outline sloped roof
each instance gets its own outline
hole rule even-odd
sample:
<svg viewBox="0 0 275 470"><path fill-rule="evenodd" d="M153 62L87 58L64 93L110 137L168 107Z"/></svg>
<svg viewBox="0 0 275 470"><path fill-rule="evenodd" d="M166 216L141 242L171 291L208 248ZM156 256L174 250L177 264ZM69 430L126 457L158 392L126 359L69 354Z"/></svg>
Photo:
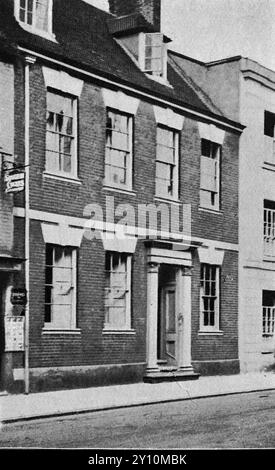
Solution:
<svg viewBox="0 0 275 470"><path fill-rule="evenodd" d="M232 121L226 119L221 114L213 113L213 108L207 104L207 100L202 100L194 88L168 63L168 80L173 87L165 86L147 77L138 67L116 41L109 31L108 20L115 18L110 14L80 0L54 0L53 15L53 31L56 37L56 42L51 41L34 34L29 33L20 27L14 16L13 0L0 0L0 31L11 43L59 60L112 79L121 83L130 85L139 90L148 92L171 101L214 116L231 123Z"/></svg>

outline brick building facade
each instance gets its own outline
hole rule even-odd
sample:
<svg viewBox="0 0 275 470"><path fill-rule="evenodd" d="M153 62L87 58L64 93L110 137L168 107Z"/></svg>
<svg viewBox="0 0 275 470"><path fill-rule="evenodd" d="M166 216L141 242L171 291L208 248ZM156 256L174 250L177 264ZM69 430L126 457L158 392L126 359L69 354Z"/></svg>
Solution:
<svg viewBox="0 0 275 470"><path fill-rule="evenodd" d="M20 391L27 379L30 391L126 382L197 378L198 374L235 373L239 372L238 329L238 207L239 139L244 126L222 114L205 92L193 85L167 48L168 39L159 30L160 1L133 1L133 13L122 9L130 2L110 1L111 15L79 0L57 0L41 2L44 9L34 2L32 11L27 11L26 2L1 1L0 30L10 58L7 65L3 58L0 63L0 83L14 101L13 110L5 100L0 110L14 125L0 127L0 141L3 163L11 155L16 166L26 166L26 191L11 195L1 194L1 221L5 216L5 204L9 201L9 219L12 226L1 223L1 291L2 297L1 388ZM5 317L25 317L27 351L6 351L5 346ZM10 289L28 287L28 304L21 307L11 305ZM13 274L5 274L6 253L3 237L7 228ZM127 237L115 232L127 225Z"/></svg>

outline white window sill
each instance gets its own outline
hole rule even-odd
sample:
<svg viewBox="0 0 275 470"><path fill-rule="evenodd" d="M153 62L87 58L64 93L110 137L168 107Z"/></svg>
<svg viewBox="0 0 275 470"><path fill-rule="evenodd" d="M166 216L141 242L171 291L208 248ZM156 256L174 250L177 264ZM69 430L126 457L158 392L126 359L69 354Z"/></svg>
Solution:
<svg viewBox="0 0 275 470"><path fill-rule="evenodd" d="M49 40L53 42L57 42L56 37L53 33L49 33L49 32L37 29L31 25L29 25L25 23L18 20L17 20L20 26L26 31L30 33L41 37L45 39Z"/></svg>
<svg viewBox="0 0 275 470"><path fill-rule="evenodd" d="M209 331L200 330L198 333L199 336L221 336L225 333L223 331L219 330L211 330L213 331L207 330Z"/></svg>
<svg viewBox="0 0 275 470"><path fill-rule="evenodd" d="M81 335L81 329L63 329L51 327L44 327L42 331L42 335Z"/></svg>
<svg viewBox="0 0 275 470"><path fill-rule="evenodd" d="M134 196L136 196L136 192L130 189L126 189L126 188L112 186L104 185L103 188L103 190L108 191L117 192Z"/></svg>
<svg viewBox="0 0 275 470"><path fill-rule="evenodd" d="M103 335L135 335L136 333L136 331L132 329L117 329L105 327L104 328L102 332Z"/></svg>
<svg viewBox="0 0 275 470"><path fill-rule="evenodd" d="M200 210L198 211L205 212L218 215L223 215L223 212L219 210L215 209L208 208L202 207L201 206L197 209Z"/></svg>
<svg viewBox="0 0 275 470"><path fill-rule="evenodd" d="M160 76L151 74L147 72L145 72L146 76L147 77L154 81L155 81L163 85L173 89L173 86L169 83L167 79Z"/></svg>
<svg viewBox="0 0 275 470"><path fill-rule="evenodd" d="M69 176L62 174L56 174L48 172L44 171L46 172L43 172L43 177L46 178L57 180L61 181L68 182L81 185L82 183L77 177Z"/></svg>
<svg viewBox="0 0 275 470"><path fill-rule="evenodd" d="M156 196L155 195L154 200L164 203L173 203L177 205L181 205L183 203L180 200L171 198L166 198L158 196Z"/></svg>

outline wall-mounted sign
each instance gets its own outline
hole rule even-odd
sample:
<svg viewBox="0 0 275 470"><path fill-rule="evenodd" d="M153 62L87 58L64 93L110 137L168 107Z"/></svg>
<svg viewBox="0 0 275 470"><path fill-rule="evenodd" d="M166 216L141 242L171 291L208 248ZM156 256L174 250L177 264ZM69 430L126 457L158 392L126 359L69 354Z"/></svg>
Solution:
<svg viewBox="0 0 275 470"><path fill-rule="evenodd" d="M12 172L6 172L5 177L4 175L5 187L5 192L8 193L17 193L25 190L25 173L21 171L15 170L10 171Z"/></svg>
<svg viewBox="0 0 275 470"><path fill-rule="evenodd" d="M14 305L25 305L27 302L27 293L26 289L18 288L13 288L11 292L11 303Z"/></svg>
<svg viewBox="0 0 275 470"><path fill-rule="evenodd" d="M11 352L24 351L24 323L25 317L19 317L6 316L5 319L5 352Z"/></svg>

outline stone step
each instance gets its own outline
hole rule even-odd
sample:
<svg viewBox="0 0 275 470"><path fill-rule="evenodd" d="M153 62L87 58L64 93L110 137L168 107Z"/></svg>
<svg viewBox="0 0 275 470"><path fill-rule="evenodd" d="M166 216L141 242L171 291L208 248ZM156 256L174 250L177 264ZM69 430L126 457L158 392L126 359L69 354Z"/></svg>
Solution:
<svg viewBox="0 0 275 470"><path fill-rule="evenodd" d="M161 370L158 372L147 373L142 380L146 383L153 383L170 382L179 381L196 380L198 379L200 375L192 371L165 370Z"/></svg>

